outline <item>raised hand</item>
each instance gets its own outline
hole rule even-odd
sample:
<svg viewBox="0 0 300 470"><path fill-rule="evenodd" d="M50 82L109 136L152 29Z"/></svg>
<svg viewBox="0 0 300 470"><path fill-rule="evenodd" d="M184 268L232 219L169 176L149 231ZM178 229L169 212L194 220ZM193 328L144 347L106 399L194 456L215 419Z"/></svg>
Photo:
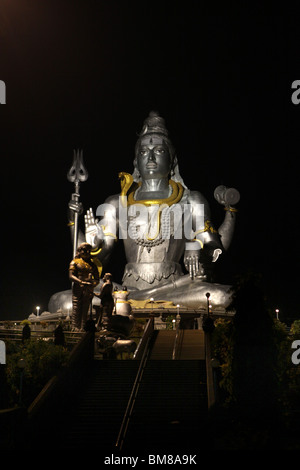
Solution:
<svg viewBox="0 0 300 470"><path fill-rule="evenodd" d="M98 220L94 218L93 210L90 208L84 217L85 221L85 234L86 242L90 244L91 245L93 250L98 249L102 243L103 239L103 231L101 227L98 223Z"/></svg>

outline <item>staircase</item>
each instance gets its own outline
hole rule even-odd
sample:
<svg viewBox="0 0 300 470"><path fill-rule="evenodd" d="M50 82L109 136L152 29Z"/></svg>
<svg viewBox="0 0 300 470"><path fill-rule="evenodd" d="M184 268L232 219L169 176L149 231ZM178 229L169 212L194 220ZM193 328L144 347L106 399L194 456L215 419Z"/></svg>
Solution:
<svg viewBox="0 0 300 470"><path fill-rule="evenodd" d="M55 435L48 437L48 448L51 448L51 440L55 449L72 449L77 450L90 449L102 451L113 450L114 446L138 368L138 361L128 360L94 360L92 365L85 378L80 389L74 393L74 400L57 419L57 426Z"/></svg>
<svg viewBox="0 0 300 470"><path fill-rule="evenodd" d="M204 443L206 438L204 432L208 406L207 395L204 332L200 330L160 330L154 332L152 341L153 345L151 350L149 359L144 370L123 446L124 451L138 447L150 451L154 449L161 452L181 450L185 451L198 449L200 443Z"/></svg>
<svg viewBox="0 0 300 470"><path fill-rule="evenodd" d="M186 452L190 449L192 451L199 447L200 442L205 438L203 434L207 411L206 367L204 361L192 360L150 360L145 368L123 447L123 450L141 448L150 451L155 449L155 452L177 451L181 449Z"/></svg>
<svg viewBox="0 0 300 470"><path fill-rule="evenodd" d="M151 339L148 359L141 375L125 438L123 442L122 451L142 452L194 452L200 449L205 449L206 441L205 431L208 406L204 344L204 334L202 330L155 330ZM40 429L39 447L47 449L104 451L106 455L119 451L115 446L120 428L136 376L142 362L138 360L100 360L94 359L81 382L66 399L67 405L58 406L55 415L55 422L47 429L48 422L43 423L44 430Z"/></svg>

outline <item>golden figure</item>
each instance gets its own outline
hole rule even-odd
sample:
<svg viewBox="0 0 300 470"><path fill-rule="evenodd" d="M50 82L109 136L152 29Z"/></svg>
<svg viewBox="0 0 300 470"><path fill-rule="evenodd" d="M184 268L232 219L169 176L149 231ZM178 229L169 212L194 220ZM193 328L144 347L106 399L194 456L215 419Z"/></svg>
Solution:
<svg viewBox="0 0 300 470"><path fill-rule="evenodd" d="M78 246L75 258L71 262L69 266L69 279L73 282L72 291L72 326L75 330L83 330L86 322L89 308L93 295L93 290L99 282L99 273L96 265L91 258L91 245L87 243L83 243Z"/></svg>

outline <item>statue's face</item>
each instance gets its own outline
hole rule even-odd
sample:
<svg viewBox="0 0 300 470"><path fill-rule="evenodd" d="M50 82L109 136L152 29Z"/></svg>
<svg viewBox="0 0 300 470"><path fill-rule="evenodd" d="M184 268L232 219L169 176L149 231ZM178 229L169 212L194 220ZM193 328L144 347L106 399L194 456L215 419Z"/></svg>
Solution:
<svg viewBox="0 0 300 470"><path fill-rule="evenodd" d="M142 179L159 179L168 177L171 167L171 157L167 146L162 137L154 135L150 136L146 136L141 140L137 155L137 167Z"/></svg>
<svg viewBox="0 0 300 470"><path fill-rule="evenodd" d="M85 260L88 260L90 257L90 252L91 252L90 248L86 247L82 247L79 252L80 257Z"/></svg>

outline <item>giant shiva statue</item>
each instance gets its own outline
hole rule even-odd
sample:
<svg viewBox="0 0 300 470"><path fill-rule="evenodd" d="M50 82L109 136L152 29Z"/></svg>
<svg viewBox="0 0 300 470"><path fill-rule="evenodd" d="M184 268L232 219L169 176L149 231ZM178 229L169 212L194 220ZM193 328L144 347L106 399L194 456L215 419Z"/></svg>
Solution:
<svg viewBox="0 0 300 470"><path fill-rule="evenodd" d="M79 231L77 243L88 242L92 247L91 254L104 270L109 263L110 255L118 238L123 240L127 262L121 284L126 286L129 292L129 299L142 300L149 299L171 301L176 305L194 308L205 307L207 302L206 293L209 291L214 308L224 309L230 304L230 286L212 282L212 268L214 264L231 243L235 225L236 213L234 206L239 200L238 190L221 186L217 187L214 194L217 201L225 207L225 219L218 229L213 228L208 202L201 193L187 188L180 174L176 153L168 134L164 119L155 112L151 112L145 121L136 143L133 174L120 172L121 192L107 198L104 204L98 206L95 216L93 210L89 209L85 215L85 233ZM69 303L70 295L69 290L55 294L50 300L49 310L53 312ZM69 224L73 235L75 214L82 213L81 204L73 198L69 204Z"/></svg>

